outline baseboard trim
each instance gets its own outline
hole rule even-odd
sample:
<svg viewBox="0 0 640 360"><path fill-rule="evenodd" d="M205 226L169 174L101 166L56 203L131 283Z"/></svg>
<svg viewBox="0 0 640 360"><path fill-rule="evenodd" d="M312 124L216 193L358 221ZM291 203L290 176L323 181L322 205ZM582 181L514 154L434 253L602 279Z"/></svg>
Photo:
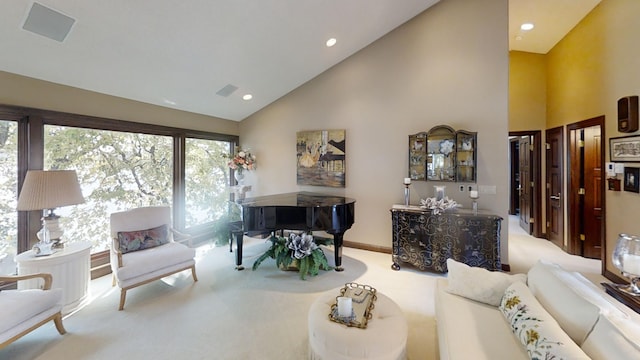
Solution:
<svg viewBox="0 0 640 360"><path fill-rule="evenodd" d="M390 247L378 246L368 244L358 243L359 242L344 241L343 246L357 249L377 252L391 254L392 252L392 248Z"/></svg>

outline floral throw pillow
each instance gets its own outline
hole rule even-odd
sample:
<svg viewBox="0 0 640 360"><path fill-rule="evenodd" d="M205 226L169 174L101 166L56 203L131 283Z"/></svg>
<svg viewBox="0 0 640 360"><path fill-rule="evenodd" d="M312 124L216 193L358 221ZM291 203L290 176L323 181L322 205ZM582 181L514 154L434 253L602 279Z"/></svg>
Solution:
<svg viewBox="0 0 640 360"><path fill-rule="evenodd" d="M165 224L158 227L150 229L126 232L118 232L117 234L120 251L124 254L130 252L147 249L168 243L169 242L168 233L168 226Z"/></svg>
<svg viewBox="0 0 640 360"><path fill-rule="evenodd" d="M568 359L590 359L571 339L560 327L553 317L543 308L525 284L517 281L506 289L499 308L505 317L515 335L524 347L530 359L553 359L557 360Z"/></svg>

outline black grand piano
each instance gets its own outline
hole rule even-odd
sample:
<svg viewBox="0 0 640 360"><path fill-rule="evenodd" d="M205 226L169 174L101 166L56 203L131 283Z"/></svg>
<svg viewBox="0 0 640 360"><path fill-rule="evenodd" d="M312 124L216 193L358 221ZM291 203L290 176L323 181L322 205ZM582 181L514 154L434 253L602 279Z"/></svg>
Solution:
<svg viewBox="0 0 640 360"><path fill-rule="evenodd" d="M243 199L237 202L242 209L242 217L241 228L232 229L232 234L237 244L236 259L236 269L243 270L242 257L243 235L253 236L283 230L299 230L308 231L321 230L333 235L334 240L336 272L341 270L343 235L354 224L355 200L341 196L327 195L309 192L296 192L290 193L263 196Z"/></svg>

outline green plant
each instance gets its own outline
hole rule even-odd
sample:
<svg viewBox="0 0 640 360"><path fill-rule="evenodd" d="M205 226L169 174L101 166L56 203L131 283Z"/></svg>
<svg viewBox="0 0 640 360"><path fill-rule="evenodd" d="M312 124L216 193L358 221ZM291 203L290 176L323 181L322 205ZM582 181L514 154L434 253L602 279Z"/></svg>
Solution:
<svg viewBox="0 0 640 360"><path fill-rule="evenodd" d="M256 270L262 262L268 258L274 258L277 266L284 269L288 269L297 264L301 280L305 280L306 275L317 276L320 269L327 270L333 269L329 265L326 257L323 251L317 244L325 245L329 244L332 240L324 238L318 238L314 240L312 235L303 233L299 235L292 232L288 238L280 236L272 235L269 239L272 243L271 247L254 262L252 269Z"/></svg>

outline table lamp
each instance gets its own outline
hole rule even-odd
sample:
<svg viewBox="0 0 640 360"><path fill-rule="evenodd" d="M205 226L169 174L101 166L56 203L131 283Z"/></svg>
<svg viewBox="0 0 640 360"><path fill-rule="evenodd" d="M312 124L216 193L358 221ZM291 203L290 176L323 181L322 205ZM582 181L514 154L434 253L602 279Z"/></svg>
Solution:
<svg viewBox="0 0 640 360"><path fill-rule="evenodd" d="M39 241L36 251L44 249L45 252L51 253L50 249L63 248L61 238L64 232L59 225L59 216L54 213L54 209L60 207L85 203L80 187L75 170L28 170L18 199L17 210L22 211L43 210L47 211L43 218L43 227L37 234Z"/></svg>

